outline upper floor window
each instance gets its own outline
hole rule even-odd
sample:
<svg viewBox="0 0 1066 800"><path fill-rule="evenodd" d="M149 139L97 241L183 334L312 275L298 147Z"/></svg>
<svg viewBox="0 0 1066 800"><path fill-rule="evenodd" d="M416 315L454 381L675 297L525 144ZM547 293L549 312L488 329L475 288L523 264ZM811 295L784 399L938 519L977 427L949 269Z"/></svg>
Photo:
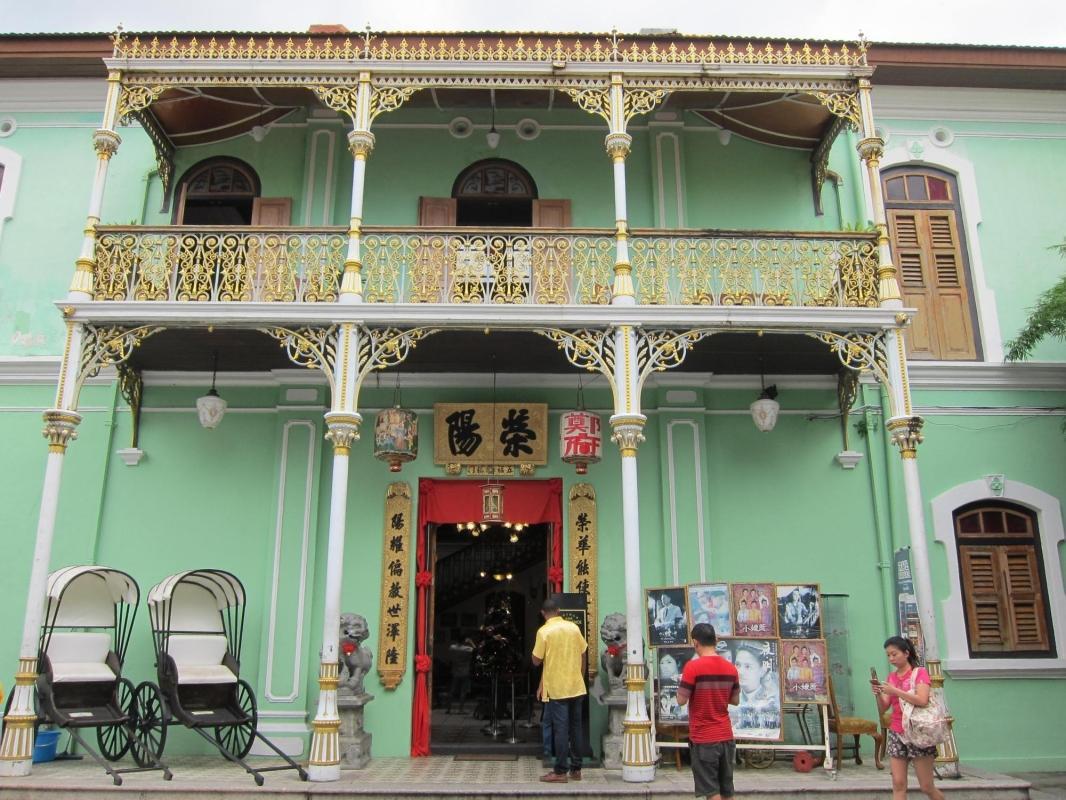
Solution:
<svg viewBox="0 0 1066 800"><path fill-rule="evenodd" d="M975 316L957 187L954 176L934 169L903 166L883 172L884 195L895 262L897 266L904 304L918 310L907 337L909 357L916 359L971 360L979 357L973 321Z"/></svg>
<svg viewBox="0 0 1066 800"><path fill-rule="evenodd" d="M178 186L179 197L175 212L175 223L187 225L217 225L235 226L255 224L253 214L256 200L260 193L259 178L251 167L238 161L229 159L212 159L196 165L187 172Z"/></svg>
<svg viewBox="0 0 1066 800"><path fill-rule="evenodd" d="M955 536L958 548L960 577L970 654L971 658L990 657L1054 657L1055 653L1046 582L1035 515L1029 509L1000 501L979 501L959 508L954 513Z"/></svg>

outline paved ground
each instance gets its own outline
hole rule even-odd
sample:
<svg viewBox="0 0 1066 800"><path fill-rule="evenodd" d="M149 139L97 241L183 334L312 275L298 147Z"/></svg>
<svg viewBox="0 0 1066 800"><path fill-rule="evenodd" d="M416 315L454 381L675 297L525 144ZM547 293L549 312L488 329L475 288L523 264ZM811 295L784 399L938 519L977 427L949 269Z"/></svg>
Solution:
<svg viewBox="0 0 1066 800"><path fill-rule="evenodd" d="M165 783L158 773L128 775L122 788L115 790L106 775L88 760L39 764L28 778L0 780L0 797L12 800L50 796L55 800L88 796L96 800L129 797L131 791L145 798L156 794L160 800L194 800L209 795L241 800L273 795L277 800L363 798L461 797L482 800L528 796L551 796L555 798L640 797L661 800L690 800L694 794L690 770L661 767L653 784L625 784L619 772L586 768L582 782L548 786L536 780L544 771L537 758L523 757L510 761L457 761L451 757L439 756L419 759L377 758L364 770L345 772L340 782L325 784L301 784L293 772L268 773L264 787L257 788L249 775L216 757L177 757L169 761L175 778ZM859 767L849 764L834 777L819 768L808 774L795 773L788 761L778 761L769 769L740 769L737 774L737 793L741 796L849 800L887 797L889 779L887 771L878 771L868 764ZM950 800L987 800L1025 800L1029 796L1024 781L965 769L963 779L941 783ZM274 763L264 759L252 759L257 764Z"/></svg>
<svg viewBox="0 0 1066 800"><path fill-rule="evenodd" d="M1032 784L1030 795L1031 800L1066 800L1066 773L1050 773L1031 772L1027 773L1012 773L1012 777L1017 777Z"/></svg>

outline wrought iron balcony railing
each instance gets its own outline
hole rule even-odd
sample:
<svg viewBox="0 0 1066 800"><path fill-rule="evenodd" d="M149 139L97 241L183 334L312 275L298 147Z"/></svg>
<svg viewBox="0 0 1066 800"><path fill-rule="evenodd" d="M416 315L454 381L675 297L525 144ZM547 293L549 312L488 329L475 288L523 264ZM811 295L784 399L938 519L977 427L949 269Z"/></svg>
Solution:
<svg viewBox="0 0 1066 800"><path fill-rule="evenodd" d="M561 230L394 229L366 228L362 238L364 300L372 303L497 304L603 304L610 303L616 245L612 231L575 229ZM100 227L97 233L95 299L102 301L253 302L331 302L337 299L347 243L346 229L166 227ZM800 233L693 231L635 231L628 241L638 303L664 305L876 307L877 256L875 235L866 233Z"/></svg>

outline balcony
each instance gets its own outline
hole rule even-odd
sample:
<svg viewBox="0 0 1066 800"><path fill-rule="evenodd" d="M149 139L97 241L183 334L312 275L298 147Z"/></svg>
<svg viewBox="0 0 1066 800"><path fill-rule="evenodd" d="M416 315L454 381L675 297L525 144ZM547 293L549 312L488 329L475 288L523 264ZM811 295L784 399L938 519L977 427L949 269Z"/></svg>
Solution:
<svg viewBox="0 0 1066 800"><path fill-rule="evenodd" d="M364 301L371 303L577 305L602 305L610 303L615 250L613 231L581 229L552 230L402 229L366 228L362 238ZM346 229L158 227L99 227L96 251L95 301L142 302L329 303L337 300L347 243ZM628 241L638 304L647 305L860 308L877 306L876 237L867 233L800 233L693 231L635 231Z"/></svg>

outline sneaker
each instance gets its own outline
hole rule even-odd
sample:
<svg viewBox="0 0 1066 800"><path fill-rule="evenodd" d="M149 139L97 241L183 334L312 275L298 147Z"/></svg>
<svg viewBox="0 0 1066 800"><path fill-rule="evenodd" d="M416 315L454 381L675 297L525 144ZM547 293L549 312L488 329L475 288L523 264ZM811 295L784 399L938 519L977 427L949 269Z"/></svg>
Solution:
<svg viewBox="0 0 1066 800"><path fill-rule="evenodd" d="M578 770L571 770L568 774L569 780L576 781L582 781L582 773L580 769Z"/></svg>
<svg viewBox="0 0 1066 800"><path fill-rule="evenodd" d="M541 782L556 783L568 783L568 778L565 773L561 774L553 771L539 777Z"/></svg>

